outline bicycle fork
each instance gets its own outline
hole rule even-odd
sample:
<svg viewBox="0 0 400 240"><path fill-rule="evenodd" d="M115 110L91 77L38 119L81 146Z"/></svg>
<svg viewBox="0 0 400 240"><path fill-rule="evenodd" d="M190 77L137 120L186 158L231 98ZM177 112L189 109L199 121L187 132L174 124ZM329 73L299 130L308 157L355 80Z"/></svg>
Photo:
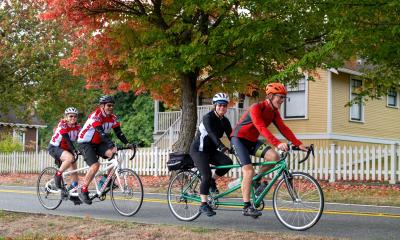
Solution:
<svg viewBox="0 0 400 240"><path fill-rule="evenodd" d="M285 183L287 187L289 194L293 201L294 202L298 202L299 200L298 194L297 193L293 185L293 176L288 170L284 170L286 171L283 171L283 177L285 181Z"/></svg>

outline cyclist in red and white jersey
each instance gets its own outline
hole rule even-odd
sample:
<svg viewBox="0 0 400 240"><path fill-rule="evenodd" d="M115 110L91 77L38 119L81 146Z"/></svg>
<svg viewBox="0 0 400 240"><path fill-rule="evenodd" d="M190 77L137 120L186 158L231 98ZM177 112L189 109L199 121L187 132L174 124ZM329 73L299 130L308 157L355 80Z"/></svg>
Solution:
<svg viewBox="0 0 400 240"><path fill-rule="evenodd" d="M284 123L280 115L279 110L287 94L286 88L280 83L271 83L266 86L266 100L252 105L249 110L244 113L232 132L231 142L241 164L243 173L242 188L242 193L244 204L243 215L248 216L259 217L262 213L250 205L250 191L252 178L255 173L251 160L250 155L258 157L262 157L267 161L279 161L279 154L271 147L275 147L280 150L285 151L289 150L287 143L283 143L279 140L268 130L268 126L272 123L278 128L282 135L302 150L306 150L308 148L297 139L293 133ZM271 165L260 168L260 173L264 172L274 167ZM264 137L270 145L265 144L263 141L258 140L260 134Z"/></svg>
<svg viewBox="0 0 400 240"><path fill-rule="evenodd" d="M63 189L64 187L62 183L62 173L69 168L74 169L78 168L77 167L75 158L76 150L73 144L77 139L80 130L80 126L77 122L78 111L75 107L70 107L65 110L64 114L64 118L60 120L58 124L50 141L48 148L49 154L55 159L55 163L59 168L54 177L56 187ZM78 184L78 177L76 173L72 175L72 181L71 186L75 188Z"/></svg>
<svg viewBox="0 0 400 240"><path fill-rule="evenodd" d="M78 138L78 148L84 157L85 161L90 167L85 177L83 185L79 190L79 198L87 204L93 203L89 197L88 187L98 170L100 165L98 161L98 156L105 158L109 158L118 151L108 135L111 131L113 129L120 141L124 143L128 147L133 148L134 144L129 144L120 127L120 124L117 119L117 116L113 114L113 109L115 102L113 97L105 95L99 99L99 105L97 109L89 115L88 119L79 133Z"/></svg>

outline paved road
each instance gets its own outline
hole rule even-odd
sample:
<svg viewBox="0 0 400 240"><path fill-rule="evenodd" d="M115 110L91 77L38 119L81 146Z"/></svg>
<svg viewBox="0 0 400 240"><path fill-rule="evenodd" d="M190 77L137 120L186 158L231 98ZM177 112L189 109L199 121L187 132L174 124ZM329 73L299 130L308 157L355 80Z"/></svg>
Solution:
<svg viewBox="0 0 400 240"><path fill-rule="evenodd" d="M289 233L299 235L312 235L358 239L400 239L400 208L334 204L326 204L324 214L316 226L304 232L295 232L287 229L278 221L268 203L266 208L263 212L263 216L258 219L254 219L241 216L240 208L225 208L217 211L217 216L210 218L205 216L201 216L193 222L182 222L176 219L170 212L166 202L166 196L162 194L146 194L144 202L140 211L134 217L124 217L115 212L110 201L96 202L91 206L85 205L74 206L71 202L63 202L59 208L53 211L47 210L42 207L37 199L34 187L20 187L0 186L0 209L32 213L40 213L73 216L89 216L102 219L109 219L156 224L169 224L199 227L226 229L237 229L261 232L263 231Z"/></svg>

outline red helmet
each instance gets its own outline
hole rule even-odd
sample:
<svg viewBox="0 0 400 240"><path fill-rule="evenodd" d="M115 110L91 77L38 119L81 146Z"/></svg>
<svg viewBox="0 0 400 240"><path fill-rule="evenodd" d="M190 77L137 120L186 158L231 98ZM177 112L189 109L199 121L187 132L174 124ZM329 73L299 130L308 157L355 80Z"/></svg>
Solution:
<svg viewBox="0 0 400 240"><path fill-rule="evenodd" d="M267 85L265 89L267 95L270 94L278 94L287 95L287 91L284 85L280 83L271 83Z"/></svg>

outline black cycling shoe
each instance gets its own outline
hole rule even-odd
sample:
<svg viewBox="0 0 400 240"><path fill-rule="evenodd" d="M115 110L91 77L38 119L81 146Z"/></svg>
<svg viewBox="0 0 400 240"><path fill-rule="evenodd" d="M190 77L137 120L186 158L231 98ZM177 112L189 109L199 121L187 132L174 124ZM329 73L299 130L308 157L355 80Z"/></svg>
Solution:
<svg viewBox="0 0 400 240"><path fill-rule="evenodd" d="M256 218L262 215L262 212L256 209L252 206L250 206L248 207L243 209L242 214L245 216L250 216L254 218Z"/></svg>
<svg viewBox="0 0 400 240"><path fill-rule="evenodd" d="M69 200L70 199L74 204L74 205L78 205L82 204L82 201L78 198L80 197L74 196L70 196Z"/></svg>
<svg viewBox="0 0 400 240"><path fill-rule="evenodd" d="M212 178L211 181L210 187L209 191L212 193L219 194L219 190L217 188L215 179Z"/></svg>
<svg viewBox="0 0 400 240"><path fill-rule="evenodd" d="M212 217L212 216L216 215L216 212L207 204L205 205L200 206L200 213L205 213L208 217Z"/></svg>
<svg viewBox="0 0 400 240"><path fill-rule="evenodd" d="M89 194L88 192L82 192L82 189L79 189L78 192L79 192L78 195L79 199L83 202L89 205L92 204L92 200L90 199Z"/></svg>
<svg viewBox="0 0 400 240"><path fill-rule="evenodd" d="M62 175L54 175L55 186L59 189L63 189L64 188L62 182Z"/></svg>

